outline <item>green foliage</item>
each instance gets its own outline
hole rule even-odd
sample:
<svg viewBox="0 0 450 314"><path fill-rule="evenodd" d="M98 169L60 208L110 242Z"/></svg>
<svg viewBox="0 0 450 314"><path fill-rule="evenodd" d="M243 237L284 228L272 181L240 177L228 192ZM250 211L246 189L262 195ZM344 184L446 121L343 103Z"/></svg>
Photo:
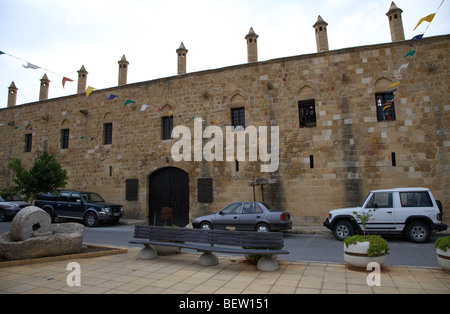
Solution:
<svg viewBox="0 0 450 314"><path fill-rule="evenodd" d="M363 214L358 214L355 210L353 213L361 222L361 223L363 226L364 238L365 236L365 232L367 223L372 217L372 210L369 210L366 214L366 212L361 213Z"/></svg>
<svg viewBox="0 0 450 314"><path fill-rule="evenodd" d="M389 255L389 249L387 241L378 235L369 235L365 236L361 235L355 235L346 238L343 242L347 247L358 242L369 242L369 248L367 253L369 257L375 257L384 254Z"/></svg>
<svg viewBox="0 0 450 314"><path fill-rule="evenodd" d="M435 243L435 247L441 249L441 250L446 252L449 247L450 249L450 236L446 236L448 237L443 237L438 239Z"/></svg>
<svg viewBox="0 0 450 314"><path fill-rule="evenodd" d="M30 201L35 200L39 193L49 193L53 192L59 188L65 187L68 179L67 173L56 160L54 156L45 151L44 151L29 171L23 168L21 160L18 158L13 158L8 167L16 173L16 178L11 180L18 186L13 187L13 190L20 195L24 195L26 200Z"/></svg>

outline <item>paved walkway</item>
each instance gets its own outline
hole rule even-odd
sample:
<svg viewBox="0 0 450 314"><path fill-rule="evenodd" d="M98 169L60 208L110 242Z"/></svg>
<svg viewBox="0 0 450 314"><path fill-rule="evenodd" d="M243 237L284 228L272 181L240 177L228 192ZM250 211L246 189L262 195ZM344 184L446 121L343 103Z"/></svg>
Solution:
<svg viewBox="0 0 450 314"><path fill-rule="evenodd" d="M219 256L219 265L208 267L200 266L198 262L199 254L180 253L174 256L160 256L157 260L146 261L137 259L138 248L128 248L128 252L124 254L60 261L54 261L25 265L4 267L0 268L0 293L49 294L79 293L84 294L229 294L349 294L357 293L372 294L450 294L450 275L439 269L399 267L385 267L381 273L381 287L371 287L367 285L367 273L348 269L343 264L309 263L280 261L280 269L276 272L259 272L254 265L249 265L243 257ZM74 269L66 270L69 262L79 262L81 286L68 286L67 279L76 278L69 276Z"/></svg>

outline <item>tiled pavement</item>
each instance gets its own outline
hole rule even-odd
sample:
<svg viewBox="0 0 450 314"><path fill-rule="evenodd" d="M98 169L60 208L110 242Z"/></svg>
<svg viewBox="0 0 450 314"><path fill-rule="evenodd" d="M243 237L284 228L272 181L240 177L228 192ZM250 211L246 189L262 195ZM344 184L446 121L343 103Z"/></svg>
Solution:
<svg viewBox="0 0 450 314"><path fill-rule="evenodd" d="M172 256L162 256L150 261L137 259L138 248L128 248L128 253L90 258L46 262L26 265L4 267L0 268L0 293L47 294L70 294L74 293L89 294L238 294L371 294L450 294L450 275L441 269L398 267L386 266L381 273L381 286L371 287L367 285L367 277L369 273L348 269L342 264L311 263L280 261L280 269L276 272L259 272L254 265L248 264L242 256L219 256L220 265L207 267L198 265L199 254L182 253ZM81 286L70 287L66 281L72 269L66 270L69 262L80 263Z"/></svg>

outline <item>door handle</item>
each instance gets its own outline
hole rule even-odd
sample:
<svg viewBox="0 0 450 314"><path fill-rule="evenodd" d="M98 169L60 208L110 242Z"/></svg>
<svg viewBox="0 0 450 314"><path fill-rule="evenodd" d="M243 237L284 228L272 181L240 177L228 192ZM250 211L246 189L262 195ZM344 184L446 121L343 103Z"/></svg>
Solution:
<svg viewBox="0 0 450 314"><path fill-rule="evenodd" d="M234 219L237 219L239 217L235 216Z"/></svg>
<svg viewBox="0 0 450 314"><path fill-rule="evenodd" d="M261 216L257 216L258 219L262 217Z"/></svg>
<svg viewBox="0 0 450 314"><path fill-rule="evenodd" d="M394 213L391 211L386 212L389 214L390 214Z"/></svg>

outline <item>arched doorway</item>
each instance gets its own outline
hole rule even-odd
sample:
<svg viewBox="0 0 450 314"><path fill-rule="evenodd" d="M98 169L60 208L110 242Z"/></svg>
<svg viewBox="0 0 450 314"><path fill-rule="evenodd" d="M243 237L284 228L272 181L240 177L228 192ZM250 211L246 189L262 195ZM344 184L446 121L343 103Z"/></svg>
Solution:
<svg viewBox="0 0 450 314"><path fill-rule="evenodd" d="M156 171L149 176L149 225L163 226L165 225L169 226L174 225L182 227L186 226L189 222L189 176L187 172L178 168L172 167L167 167Z"/></svg>

